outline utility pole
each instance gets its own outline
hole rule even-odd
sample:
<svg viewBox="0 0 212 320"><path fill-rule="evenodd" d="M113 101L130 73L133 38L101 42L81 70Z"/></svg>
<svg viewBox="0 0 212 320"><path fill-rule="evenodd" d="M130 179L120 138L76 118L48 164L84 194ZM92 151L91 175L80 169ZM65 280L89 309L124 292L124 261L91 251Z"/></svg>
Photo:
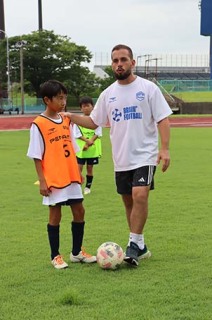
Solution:
<svg viewBox="0 0 212 320"><path fill-rule="evenodd" d="M23 45L21 45L20 50L20 75L21 91L21 114L24 114L24 82L23 67Z"/></svg>
<svg viewBox="0 0 212 320"><path fill-rule="evenodd" d="M23 40L16 42L16 47L19 48L20 52L20 78L21 94L21 114L24 114L24 75L23 68L24 70L23 65L23 48L27 43L27 41Z"/></svg>

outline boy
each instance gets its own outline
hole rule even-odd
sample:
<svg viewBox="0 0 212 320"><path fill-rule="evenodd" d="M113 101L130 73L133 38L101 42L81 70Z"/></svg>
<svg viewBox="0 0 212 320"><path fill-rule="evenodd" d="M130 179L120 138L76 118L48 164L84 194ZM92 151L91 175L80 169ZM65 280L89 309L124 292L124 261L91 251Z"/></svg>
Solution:
<svg viewBox="0 0 212 320"><path fill-rule="evenodd" d="M101 141L100 137L102 136L102 128L98 127L94 130L85 128L81 126L74 124L73 128L73 132L80 150L77 154L77 160L81 174L84 166L86 163L86 183L84 191L85 195L91 193L91 187L93 179L93 165L97 165L99 162L99 157L101 157ZM91 111L92 111L94 106L92 98L88 97L82 97L79 104L82 112L84 116L90 116Z"/></svg>
<svg viewBox="0 0 212 320"><path fill-rule="evenodd" d="M81 249L84 232L84 217L85 211L82 203L83 199L81 187L81 178L76 159L75 153L77 147L74 143L73 134L71 130L70 121L67 117L60 115L59 112L63 111L66 105L67 95L67 89L63 84L55 80L50 80L41 85L41 95L46 106L46 110L34 120L30 130L30 141L27 156L34 160L35 166L39 181L40 189L40 193L43 197L43 204L49 206L49 222L47 226L48 235L51 253L51 261L53 266L57 269L63 269L69 266L63 259L59 251L59 232L61 217L61 206L65 205L69 205L72 211L73 219L71 226L72 236L72 250L70 254L70 260L73 262L83 262L87 263L96 262L96 257L85 253Z"/></svg>

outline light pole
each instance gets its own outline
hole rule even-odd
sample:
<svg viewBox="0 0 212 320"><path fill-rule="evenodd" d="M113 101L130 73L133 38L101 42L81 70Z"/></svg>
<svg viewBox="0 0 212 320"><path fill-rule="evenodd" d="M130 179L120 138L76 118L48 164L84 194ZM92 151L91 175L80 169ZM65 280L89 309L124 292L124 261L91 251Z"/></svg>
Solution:
<svg viewBox="0 0 212 320"><path fill-rule="evenodd" d="M138 57L137 55L136 62L136 76L138 73L138 62L139 58L143 57L140 55Z"/></svg>
<svg viewBox="0 0 212 320"><path fill-rule="evenodd" d="M23 48L27 43L27 41L23 40L16 42L16 47L20 49L20 77L21 93L21 114L24 114L24 83L23 66Z"/></svg>
<svg viewBox="0 0 212 320"><path fill-rule="evenodd" d="M4 33L6 38L6 44L7 60L7 85L8 101L8 105L12 104L11 103L10 96L11 83L10 82L10 66L9 51L9 42L8 37L5 31L0 29L0 32Z"/></svg>
<svg viewBox="0 0 212 320"><path fill-rule="evenodd" d="M156 62L155 69L155 79L157 80L158 66L158 60L162 60L162 58L151 58L153 59L149 59L145 61L148 62L148 65L147 65L149 68L149 61L155 61ZM148 67L147 70L148 72Z"/></svg>
<svg viewBox="0 0 212 320"><path fill-rule="evenodd" d="M136 65L136 73L137 75L138 67L138 62L139 58L148 57L152 56L149 54L144 54L146 55L141 55L137 56Z"/></svg>
<svg viewBox="0 0 212 320"><path fill-rule="evenodd" d="M147 59L145 61L145 75L148 80L149 66L149 62L151 59L149 58L153 55L150 54L148 54L146 55Z"/></svg>

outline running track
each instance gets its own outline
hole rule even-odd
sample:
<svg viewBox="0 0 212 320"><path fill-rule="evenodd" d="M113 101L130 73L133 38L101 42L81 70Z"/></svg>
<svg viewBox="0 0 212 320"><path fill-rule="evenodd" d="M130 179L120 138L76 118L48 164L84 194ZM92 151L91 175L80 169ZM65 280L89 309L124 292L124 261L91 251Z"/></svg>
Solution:
<svg viewBox="0 0 212 320"><path fill-rule="evenodd" d="M5 115L1 115L0 118L0 130L18 130L29 129L31 125L32 122L37 115L17 115L19 116L11 115L9 116ZM170 118L170 121L171 127L212 127L212 114L211 117L182 117Z"/></svg>

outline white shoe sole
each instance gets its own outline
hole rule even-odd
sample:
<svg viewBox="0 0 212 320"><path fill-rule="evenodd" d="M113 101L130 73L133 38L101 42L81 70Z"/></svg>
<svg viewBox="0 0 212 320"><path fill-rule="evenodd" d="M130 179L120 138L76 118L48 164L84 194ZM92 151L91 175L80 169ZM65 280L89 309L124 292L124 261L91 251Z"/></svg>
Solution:
<svg viewBox="0 0 212 320"><path fill-rule="evenodd" d="M138 260L147 259L149 259L152 255L150 251L147 251L146 253L140 256L138 256Z"/></svg>

